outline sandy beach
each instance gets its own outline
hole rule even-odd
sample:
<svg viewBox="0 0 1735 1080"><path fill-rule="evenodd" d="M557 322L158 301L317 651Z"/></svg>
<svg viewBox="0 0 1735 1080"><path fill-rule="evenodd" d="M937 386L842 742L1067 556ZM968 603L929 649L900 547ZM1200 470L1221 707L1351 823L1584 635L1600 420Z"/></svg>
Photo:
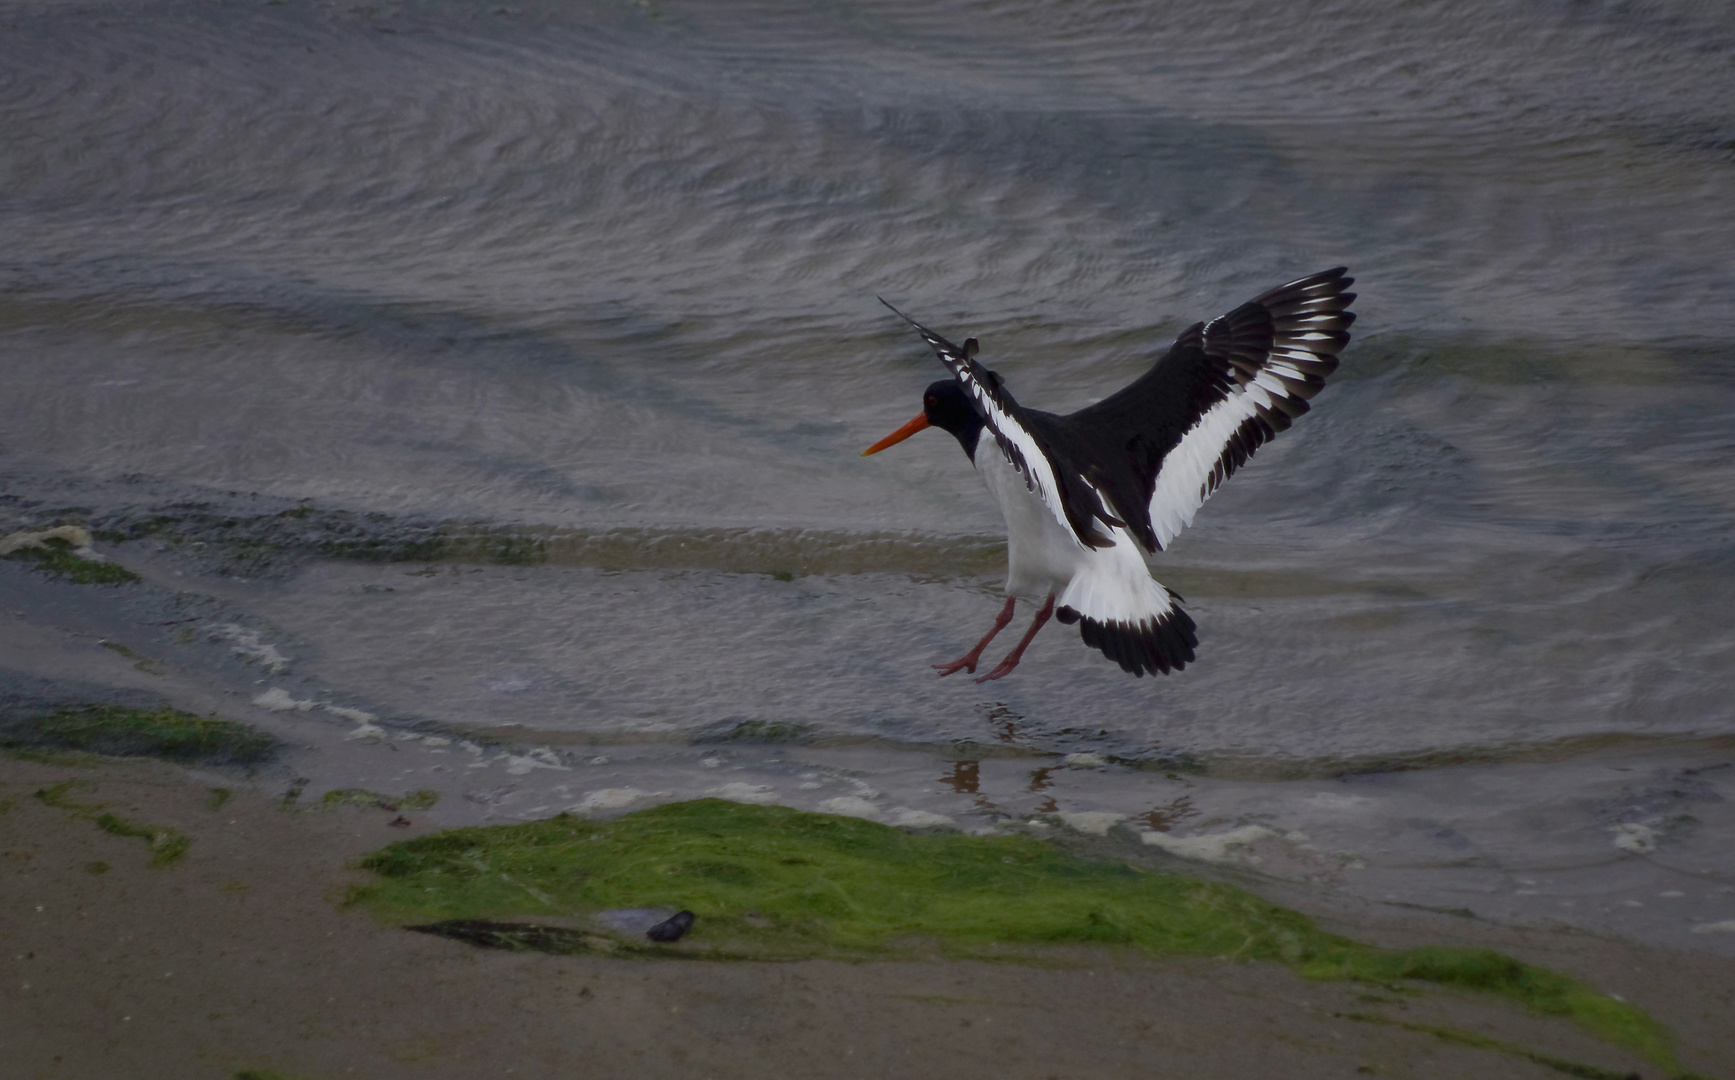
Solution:
<svg viewBox="0 0 1735 1080"><path fill-rule="evenodd" d="M745 963L656 962L493 952L381 925L334 902L365 874L348 866L357 855L424 830L413 818L379 809L291 810L236 777L145 760L83 759L0 761L0 935L6 943L0 1052L16 1077L449 1077L500 1076L1316 1077L1664 1076L1656 1067L1565 1024L1468 993L1308 981L1273 965L1159 959L1116 950L1057 950L1047 962ZM1682 1066L1697 1076L1735 1075L1735 965L1718 958L1648 949L1577 933L1508 929L1443 917L1314 912L1328 928L1383 946L1443 943L1489 946L1576 977L1646 1008L1676 1033ZM153 867L150 839L107 832L90 819L97 807L191 841L179 861Z"/></svg>

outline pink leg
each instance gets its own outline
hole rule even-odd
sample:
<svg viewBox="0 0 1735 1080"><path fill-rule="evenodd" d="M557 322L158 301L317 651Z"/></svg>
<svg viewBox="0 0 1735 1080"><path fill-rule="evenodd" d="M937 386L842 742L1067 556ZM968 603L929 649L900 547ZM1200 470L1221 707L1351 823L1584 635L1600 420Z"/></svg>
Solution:
<svg viewBox="0 0 1735 1080"><path fill-rule="evenodd" d="M975 680L980 683L998 679L1010 673L1019 663L1023 653L1041 628L1052 615L1055 602L1054 596L1050 595L1036 616L1031 626L1014 650L997 666L988 674Z"/></svg>
<svg viewBox="0 0 1735 1080"><path fill-rule="evenodd" d="M991 641L1012 619L1015 605L1015 597L1008 597L1003 609L997 617L993 626L974 648L962 658L946 664L933 665L942 677L963 669L973 675L982 652Z"/></svg>

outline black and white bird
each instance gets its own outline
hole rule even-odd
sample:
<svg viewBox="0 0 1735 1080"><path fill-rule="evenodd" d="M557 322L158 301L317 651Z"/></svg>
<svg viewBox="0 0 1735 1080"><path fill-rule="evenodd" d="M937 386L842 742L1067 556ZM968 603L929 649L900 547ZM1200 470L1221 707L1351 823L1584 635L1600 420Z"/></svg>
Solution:
<svg viewBox="0 0 1735 1080"><path fill-rule="evenodd" d="M933 425L954 434L1003 512L1009 534L1006 603L989 632L962 658L936 667L942 675L975 670L985 647L1013 618L1016 597L1042 598L1042 605L1019 645L978 683L1008 675L1049 617L1080 626L1082 639L1136 676L1179 670L1195 658L1195 623L1180 606L1181 598L1152 578L1145 560L1168 546L1208 497L1262 445L1306 412L1350 339L1352 280L1341 266L1282 285L1215 319L1188 327L1159 361L1136 381L1094 405L1064 416L1023 408L1013 398L999 375L977 363L978 342L969 337L960 348L886 305L918 330L953 375L926 388L921 414L862 453L872 455Z"/></svg>

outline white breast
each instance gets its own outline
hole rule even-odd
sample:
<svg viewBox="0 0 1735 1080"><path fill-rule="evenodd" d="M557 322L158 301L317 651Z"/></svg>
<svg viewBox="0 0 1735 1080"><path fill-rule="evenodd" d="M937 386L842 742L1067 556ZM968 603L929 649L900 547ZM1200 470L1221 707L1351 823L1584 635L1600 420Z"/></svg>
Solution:
<svg viewBox="0 0 1735 1080"><path fill-rule="evenodd" d="M1166 616L1172 605L1166 589L1152 579L1140 549L1124 529L1098 525L1117 541L1110 547L1093 549L1082 546L1004 457L988 447L978 448L978 474L1001 508L1008 531L1008 571L1006 593L1037 599L1055 595L1058 603L1098 622L1135 625Z"/></svg>
<svg viewBox="0 0 1735 1080"><path fill-rule="evenodd" d="M1082 568L1090 552L1082 547L1039 496L1032 492L1021 475L985 437L976 454L977 471L1003 513L1008 533L1008 572L1006 591L1012 595L1042 599L1063 589Z"/></svg>

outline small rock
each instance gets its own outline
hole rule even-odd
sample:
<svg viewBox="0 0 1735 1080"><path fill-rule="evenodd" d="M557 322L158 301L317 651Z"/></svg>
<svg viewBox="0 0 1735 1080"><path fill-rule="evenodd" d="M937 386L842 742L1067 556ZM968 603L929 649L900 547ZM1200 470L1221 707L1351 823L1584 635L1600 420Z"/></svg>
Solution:
<svg viewBox="0 0 1735 1080"><path fill-rule="evenodd" d="M634 936L645 933L648 929L671 918L676 912L666 907L611 909L594 913L592 920L604 929L621 935Z"/></svg>
<svg viewBox="0 0 1735 1080"><path fill-rule="evenodd" d="M647 938L655 942L664 943L677 941L691 928L695 920L695 916L690 910L683 910L672 917L650 928L646 933Z"/></svg>
<svg viewBox="0 0 1735 1080"><path fill-rule="evenodd" d="M404 816L400 815L388 823L389 826L402 828L411 826L411 820Z"/></svg>

